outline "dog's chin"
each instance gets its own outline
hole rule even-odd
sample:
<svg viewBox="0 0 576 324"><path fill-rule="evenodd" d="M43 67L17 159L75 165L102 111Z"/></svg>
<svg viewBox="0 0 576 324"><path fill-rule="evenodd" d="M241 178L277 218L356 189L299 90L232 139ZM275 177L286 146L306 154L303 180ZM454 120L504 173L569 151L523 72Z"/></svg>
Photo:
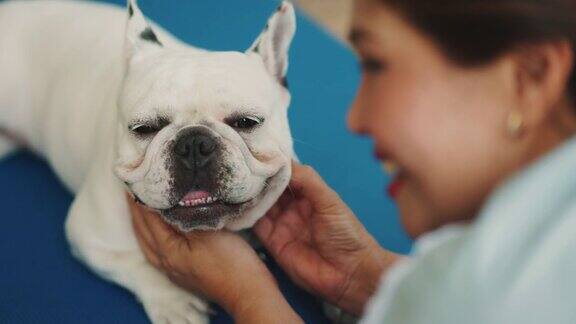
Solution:
<svg viewBox="0 0 576 324"><path fill-rule="evenodd" d="M267 179L261 191L255 196L239 203L231 203L222 198L214 201L202 201L202 204L190 206L180 202L167 209L158 210L164 221L171 225L182 232L189 232L195 230L210 230L214 231L223 229L229 223L236 221L241 220L245 213L249 211L263 200L269 190L269 186L265 184L274 176Z"/></svg>
<svg viewBox="0 0 576 324"><path fill-rule="evenodd" d="M221 200L196 206L182 206L178 204L168 209L160 210L161 215L165 221L183 232L189 232L195 230L219 230L225 227L229 222L242 218L244 212L257 205L268 192L266 186L254 197L246 200L240 203L231 203Z"/></svg>
<svg viewBox="0 0 576 324"><path fill-rule="evenodd" d="M181 206L177 205L168 209L161 210L160 213L166 222L183 232L189 232L193 230L217 230L222 229L229 220L240 217L245 207L250 204L252 200L246 202L233 204L219 201L213 203L196 206Z"/></svg>

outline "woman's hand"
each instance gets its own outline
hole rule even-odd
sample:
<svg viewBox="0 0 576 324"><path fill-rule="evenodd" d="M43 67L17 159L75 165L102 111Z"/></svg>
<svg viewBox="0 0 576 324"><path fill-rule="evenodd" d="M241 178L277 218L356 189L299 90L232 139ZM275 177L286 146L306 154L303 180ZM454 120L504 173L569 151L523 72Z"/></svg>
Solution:
<svg viewBox="0 0 576 324"><path fill-rule="evenodd" d="M345 203L340 198L322 179L312 168L294 163L292 180L290 186L264 218L256 224L254 231L264 245L293 280L308 291L318 294L334 304L352 313L361 314L369 297L375 292L382 272L397 260L398 256L382 249L365 229Z"/></svg>
<svg viewBox="0 0 576 324"><path fill-rule="evenodd" d="M290 307L278 289L274 279L252 248L238 235L224 230L215 232L194 231L186 234L178 232L162 221L156 213L129 199L135 233L141 248L149 262L162 271L176 284L191 291L198 292L222 305L235 319L239 323L266 322L299 322L299 318Z"/></svg>

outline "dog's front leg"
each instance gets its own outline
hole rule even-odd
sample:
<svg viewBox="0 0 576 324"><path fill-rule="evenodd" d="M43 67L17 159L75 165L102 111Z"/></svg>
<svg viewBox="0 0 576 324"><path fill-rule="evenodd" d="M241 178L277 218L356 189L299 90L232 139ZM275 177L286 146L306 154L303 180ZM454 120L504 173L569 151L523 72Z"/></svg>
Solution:
<svg viewBox="0 0 576 324"><path fill-rule="evenodd" d="M149 264L138 246L131 224L131 220L122 184L110 171L103 167L93 169L73 203L66 222L66 234L75 256L77 257L99 275L132 291L144 305L146 312L153 323L208 323L207 306L203 300L176 286L163 274Z"/></svg>

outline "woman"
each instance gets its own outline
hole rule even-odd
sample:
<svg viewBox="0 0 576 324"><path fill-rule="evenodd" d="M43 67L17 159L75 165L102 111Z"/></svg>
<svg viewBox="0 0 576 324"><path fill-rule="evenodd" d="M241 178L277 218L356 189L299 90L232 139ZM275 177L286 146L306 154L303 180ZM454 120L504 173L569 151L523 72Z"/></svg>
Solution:
<svg viewBox="0 0 576 324"><path fill-rule="evenodd" d="M312 168L295 164L291 186L293 193L285 194L254 229L264 246L297 284L354 314L363 315L366 323L567 323L576 322L576 251L576 78L573 70L576 35L576 0L446 0L433 2L413 0L357 0L351 39L362 62L363 78L357 99L347 118L351 131L374 139L377 157L393 171L392 192L399 207L404 227L417 241L412 257L400 257L378 246L349 209ZM179 235L169 229L155 216L133 205L134 223L142 246L149 260L182 286L201 291L225 307L239 323L301 321L280 294L273 279L250 247L234 234L226 232Z"/></svg>

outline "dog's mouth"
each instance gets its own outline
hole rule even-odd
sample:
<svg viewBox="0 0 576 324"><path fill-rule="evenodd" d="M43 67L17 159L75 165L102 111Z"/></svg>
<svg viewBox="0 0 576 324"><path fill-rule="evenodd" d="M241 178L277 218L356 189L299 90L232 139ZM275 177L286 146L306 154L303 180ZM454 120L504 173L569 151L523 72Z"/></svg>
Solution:
<svg viewBox="0 0 576 324"><path fill-rule="evenodd" d="M187 211L190 215L192 217L196 211L200 212L212 209L221 208L226 208L230 209L237 208L250 203L256 199L260 195L242 202L234 202L234 203L226 201L226 199L214 194L204 191L193 190L184 195L173 207L163 210L166 211Z"/></svg>
<svg viewBox="0 0 576 324"><path fill-rule="evenodd" d="M220 228L227 221L241 216L243 211L253 205L263 193L263 191L255 197L242 202L237 203L227 202L224 198L206 191L198 190L194 190L185 194L173 207L159 211L164 219L169 223L184 232L188 232L192 230L212 230Z"/></svg>
<svg viewBox="0 0 576 324"><path fill-rule="evenodd" d="M248 199L242 202L227 202L226 199L222 198L216 194L212 194L206 191L200 190L192 190L183 196L177 204L169 209L179 209L190 210L206 208L212 208L221 206L224 207L238 207L252 203L259 197L261 196L262 192L253 198Z"/></svg>
<svg viewBox="0 0 576 324"><path fill-rule="evenodd" d="M182 198L178 203L178 207L189 207L193 208L200 207L209 207L216 204L222 203L219 197L210 193L206 191L199 190L189 191L186 195L185 194Z"/></svg>
<svg viewBox="0 0 576 324"><path fill-rule="evenodd" d="M217 189L213 192L203 189L195 189L191 190L185 194L171 207L159 211L165 221L183 232L188 232L194 230L216 230L220 229L231 220L237 219L242 217L244 212L257 205L265 196L270 188L269 182L274 176L266 179L262 188L259 193L252 197L240 202L232 202L226 197L219 194Z"/></svg>

